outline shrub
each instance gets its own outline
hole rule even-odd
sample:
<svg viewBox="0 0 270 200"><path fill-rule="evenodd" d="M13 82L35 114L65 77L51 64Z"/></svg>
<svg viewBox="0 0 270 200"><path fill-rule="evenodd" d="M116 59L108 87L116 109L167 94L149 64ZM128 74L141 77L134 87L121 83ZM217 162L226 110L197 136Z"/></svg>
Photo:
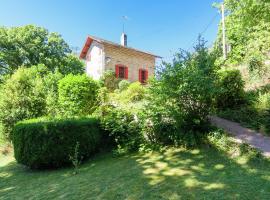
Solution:
<svg viewBox="0 0 270 200"><path fill-rule="evenodd" d="M11 139L10 134L15 124L19 121L23 120L43 116L46 112L46 101L44 88L43 81L36 67L30 68L19 68L10 78L6 80L2 87L0 97L0 121L2 124L2 130L6 138Z"/></svg>
<svg viewBox="0 0 270 200"><path fill-rule="evenodd" d="M138 82L133 82L135 83L131 83L126 90L121 91L117 93L115 93L115 98L121 103L125 103L123 104L138 102L144 99L146 95L146 88L143 86Z"/></svg>
<svg viewBox="0 0 270 200"><path fill-rule="evenodd" d="M265 116L263 116L261 112L260 114L254 107L250 106L241 106L240 108L230 109L225 109L218 112L218 115L223 118L224 118L237 122L241 123L244 126L248 126L246 127L252 128L256 130L260 130L265 120Z"/></svg>
<svg viewBox="0 0 270 200"><path fill-rule="evenodd" d="M131 84L130 85L126 91L126 96L129 97L129 100L135 102L133 101L138 101L142 100L145 96L146 95L146 91L145 87L140 84L142 83L136 82L135 82Z"/></svg>
<svg viewBox="0 0 270 200"><path fill-rule="evenodd" d="M79 116L91 114L95 109L97 102L97 98L99 86L98 86L97 82L90 78L85 75L72 75L70 74L65 77L59 81L58 87L59 97L59 104L61 108L62 112L63 115L68 116Z"/></svg>
<svg viewBox="0 0 270 200"><path fill-rule="evenodd" d="M141 134L141 122L138 118L138 117L129 112L122 109L111 107L113 106L106 106L106 109L102 109L103 111L101 121L103 129L109 133L118 149L122 149L128 151L136 151L143 142L143 138Z"/></svg>
<svg viewBox="0 0 270 200"><path fill-rule="evenodd" d="M254 106L254 107L258 112L262 112L269 109L270 107L270 94L269 92L267 93L263 93L265 94L259 93L258 95L255 102L253 102Z"/></svg>
<svg viewBox="0 0 270 200"><path fill-rule="evenodd" d="M149 88L148 103L146 111L146 117L147 117L145 130L149 137L154 138L154 141L164 144L182 144L188 146L192 146L200 142L204 135L208 126L208 116L212 109L213 105L215 74L214 56L208 52L203 40L199 40L199 44L195 48L195 52L191 54L183 51L176 55L176 56L172 63L165 63L165 66L158 73L158 79L151 81Z"/></svg>
<svg viewBox="0 0 270 200"><path fill-rule="evenodd" d="M102 105L108 103L109 99L109 93L107 88L105 87L101 87L98 91L98 99L99 105Z"/></svg>
<svg viewBox="0 0 270 200"><path fill-rule="evenodd" d="M259 56L252 56L248 61L248 65L249 73L254 73L259 75L263 75L263 74L265 70L264 62L262 58Z"/></svg>
<svg viewBox="0 0 270 200"><path fill-rule="evenodd" d="M58 119L35 119L17 123L14 129L13 141L14 147L14 154L17 162L34 169L51 168L56 168L71 164L70 156L74 154L74 150L78 142L79 144L78 157L88 158L96 152L100 145L102 134L98 120L93 118L83 119L68 119L64 120Z"/></svg>
<svg viewBox="0 0 270 200"><path fill-rule="evenodd" d="M119 87L118 86L120 80L117 78L116 77L115 72L111 70L107 70L109 71L105 71L104 75L101 78L101 85L105 87L110 91L108 92L112 92Z"/></svg>
<svg viewBox="0 0 270 200"><path fill-rule="evenodd" d="M129 81L125 80L121 80L118 85L120 91L124 91L125 90L129 87L130 83Z"/></svg>
<svg viewBox="0 0 270 200"><path fill-rule="evenodd" d="M150 114L148 113L147 117L144 122L143 131L147 141L151 144L157 144L166 145L177 144L179 139L178 136L180 135L179 130L177 127L177 123L172 119L165 113L158 112L154 112L150 111L153 112Z"/></svg>
<svg viewBox="0 0 270 200"><path fill-rule="evenodd" d="M263 87L262 88L246 92L245 99L246 103L240 106L241 107L223 109L218 111L218 115L224 118L237 122L241 123L244 126L251 128L260 132L263 133L269 134L269 124L270 114L269 110L270 104L270 98L269 85L267 85Z"/></svg>
<svg viewBox="0 0 270 200"><path fill-rule="evenodd" d="M216 103L218 108L222 110L228 108L234 108L244 103L245 101L244 83L242 79L241 74L239 70L223 70L218 72L218 79L217 88L218 90L216 96Z"/></svg>

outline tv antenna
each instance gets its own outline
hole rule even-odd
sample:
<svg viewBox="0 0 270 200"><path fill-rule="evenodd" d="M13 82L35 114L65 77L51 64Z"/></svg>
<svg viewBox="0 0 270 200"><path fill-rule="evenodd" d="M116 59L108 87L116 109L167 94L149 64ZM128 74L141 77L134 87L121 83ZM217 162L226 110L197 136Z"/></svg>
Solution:
<svg viewBox="0 0 270 200"><path fill-rule="evenodd" d="M122 26L123 30L122 30L124 34L125 32L125 21L129 20L128 16L124 16L126 15L122 16L123 24L123 28Z"/></svg>

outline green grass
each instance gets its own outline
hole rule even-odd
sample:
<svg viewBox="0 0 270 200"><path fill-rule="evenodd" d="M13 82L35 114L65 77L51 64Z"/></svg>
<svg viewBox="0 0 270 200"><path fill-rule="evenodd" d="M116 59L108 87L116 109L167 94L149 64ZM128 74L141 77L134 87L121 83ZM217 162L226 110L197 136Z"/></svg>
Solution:
<svg viewBox="0 0 270 200"><path fill-rule="evenodd" d="M221 137L216 140L213 137L211 141L217 144L212 147L203 147L198 149L188 150L177 148L170 148L161 152L142 153L130 154L119 157L115 157L111 153L101 154L92 159L81 166L79 174L75 175L72 174L73 170L69 168L57 170L39 171L32 171L22 166L17 164L11 156L0 156L0 199L269 199L270 193L270 161L258 158L256 153L247 153L246 147L242 148L232 148L234 146L227 142L226 138ZM223 150L228 148L228 152Z"/></svg>

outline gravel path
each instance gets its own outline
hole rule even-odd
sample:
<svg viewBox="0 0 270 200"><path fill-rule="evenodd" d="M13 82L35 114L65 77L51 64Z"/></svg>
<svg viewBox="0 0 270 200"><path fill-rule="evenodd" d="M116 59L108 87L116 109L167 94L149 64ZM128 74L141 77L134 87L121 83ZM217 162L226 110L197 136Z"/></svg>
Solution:
<svg viewBox="0 0 270 200"><path fill-rule="evenodd" d="M270 137L265 136L260 133L257 132L247 128L242 127L239 123L237 123L224 119L215 116L211 116L210 119L212 124L220 128L222 128L233 135L237 140L239 142L243 142L251 145L251 146L260 150L264 156L269 157L270 157Z"/></svg>

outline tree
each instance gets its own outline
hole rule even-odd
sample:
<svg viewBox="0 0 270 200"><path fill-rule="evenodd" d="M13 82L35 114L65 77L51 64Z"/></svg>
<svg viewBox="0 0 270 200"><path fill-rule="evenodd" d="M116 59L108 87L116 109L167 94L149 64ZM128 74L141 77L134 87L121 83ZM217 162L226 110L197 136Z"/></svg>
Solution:
<svg viewBox="0 0 270 200"><path fill-rule="evenodd" d="M239 63L250 59L253 55L260 56L264 55L270 51L270 4L269 0L224 0L225 7L228 14L226 18L226 35L228 44L231 46L231 51L229 54L229 60L234 63ZM218 36L217 43L221 44L222 39L221 32L221 27L220 27Z"/></svg>
<svg viewBox="0 0 270 200"><path fill-rule="evenodd" d="M68 45L61 36L57 33L50 33L45 29L41 27L37 27L33 25L27 25L27 26L7 28L3 27L0 27L0 75L13 73L17 69L21 66L30 67L34 65L43 64L47 67L49 71L54 71L57 69L60 73L65 74L72 73L77 74L83 72L83 64L78 58L71 54L71 51Z"/></svg>
<svg viewBox="0 0 270 200"><path fill-rule="evenodd" d="M214 64L215 60L215 54L210 53L205 46L205 41L199 37L199 42L195 49L195 53L190 53L182 51L176 55L172 63L164 63L166 66L159 71L159 78L150 82L149 96L146 115L148 118L146 128L146 132L148 133L149 139L155 142L166 144L179 143L190 145L196 143L197 139L202 139L202 134L206 127L208 120L207 116L208 116L213 105L212 99L213 100L215 88L214 85L216 76Z"/></svg>
<svg viewBox="0 0 270 200"><path fill-rule="evenodd" d="M1 88L0 101L0 122L2 125L4 134L7 139L11 139L10 135L12 131L15 124L19 121L23 120L42 116L46 114L46 96L43 81L38 71L36 66L29 68L21 68L16 71L10 78L5 81Z"/></svg>

